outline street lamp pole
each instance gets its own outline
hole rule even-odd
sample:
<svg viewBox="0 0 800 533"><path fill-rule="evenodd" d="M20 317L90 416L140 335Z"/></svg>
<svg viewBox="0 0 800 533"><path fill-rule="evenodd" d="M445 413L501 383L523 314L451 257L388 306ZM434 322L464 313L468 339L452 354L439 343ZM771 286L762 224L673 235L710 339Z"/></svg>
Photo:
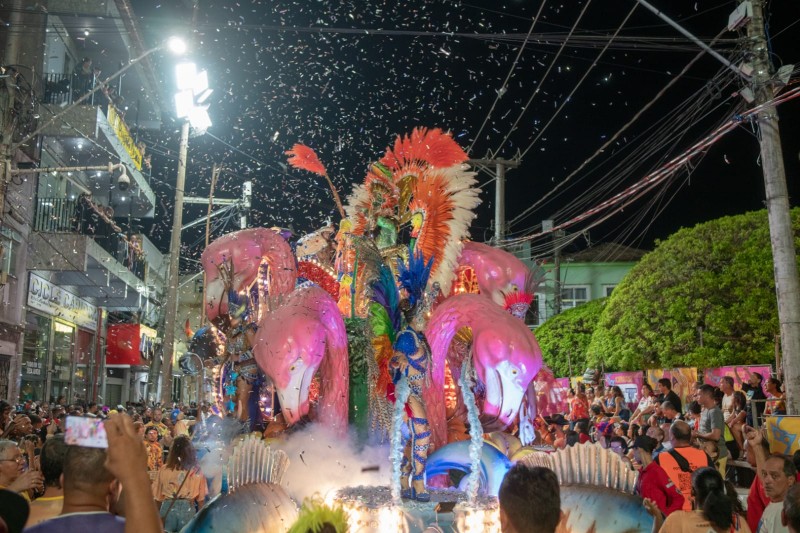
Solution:
<svg viewBox="0 0 800 533"><path fill-rule="evenodd" d="M163 359L161 372L162 376L161 399L162 405L169 403L172 398L172 373L175 339L175 323L177 315L179 276L179 262L181 243L182 216L190 122L184 118L181 130L173 219L173 225L170 244L169 257L169 265L167 281L167 300L165 312L165 323L164 342L162 354ZM157 367L159 360L156 356L154 363ZM153 373L158 376L158 369Z"/></svg>

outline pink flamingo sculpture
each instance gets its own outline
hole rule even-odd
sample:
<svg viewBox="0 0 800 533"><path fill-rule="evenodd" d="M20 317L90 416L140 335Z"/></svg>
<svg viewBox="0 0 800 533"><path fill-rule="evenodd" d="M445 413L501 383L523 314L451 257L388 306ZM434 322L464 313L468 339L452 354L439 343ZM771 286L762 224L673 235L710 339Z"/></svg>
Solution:
<svg viewBox="0 0 800 533"><path fill-rule="evenodd" d="M446 419L443 399L445 364L447 360L456 383L460 374L463 355L452 347L458 333L467 328L471 329L472 361L476 372L476 376L485 387L485 397L482 407L481 421L485 432L502 430L514 423L529 385L543 364L541 351L533 335L524 323L484 296L471 294L462 294L447 298L433 311L426 329L426 336L432 349L432 385L423 391L433 434L434 447L438 448L446 443Z"/></svg>
<svg viewBox="0 0 800 533"><path fill-rule="evenodd" d="M340 431L347 430L349 371L347 341L344 323L334 299L319 287L295 288L297 270L295 257L281 232L275 229L256 228L233 232L212 242L202 255L202 262L207 278L206 304L208 320L229 316L227 291L232 290L249 298L251 288L259 282L258 327L250 347L257 364L274 383L280 398L286 423L290 425L297 422L309 412L308 388L318 368L321 373L322 387L318 420Z"/></svg>
<svg viewBox="0 0 800 533"><path fill-rule="evenodd" d="M480 243L470 241L465 243L458 261L458 266L470 266L475 272L481 293L519 318L523 319L533 299L535 289L539 281L529 267L522 261L507 251Z"/></svg>
<svg viewBox="0 0 800 533"><path fill-rule="evenodd" d="M253 349L256 361L265 373L272 379L277 391L286 423L291 426L309 415L309 387L318 368L320 372L320 396L317 408L317 421L341 434L345 434L347 430L349 373L348 350L345 326L335 300L321 288L314 286L294 290L283 302L271 308L259 322Z"/></svg>
<svg viewBox="0 0 800 533"><path fill-rule="evenodd" d="M261 279L264 272L268 271L266 282L270 295L285 295L293 290L296 282L296 263L291 248L279 230L267 228L253 228L230 233L212 241L202 254L201 262L206 275L206 287L205 302L207 318L212 322L219 316L228 314L228 288L240 294L246 292L256 280ZM232 279L228 280L224 274L226 268L232 270Z"/></svg>

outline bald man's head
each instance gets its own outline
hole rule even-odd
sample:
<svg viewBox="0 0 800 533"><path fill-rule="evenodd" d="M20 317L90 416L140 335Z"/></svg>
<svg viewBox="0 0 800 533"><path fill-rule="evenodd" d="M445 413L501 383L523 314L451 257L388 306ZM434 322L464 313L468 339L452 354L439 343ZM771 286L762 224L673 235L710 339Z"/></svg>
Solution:
<svg viewBox="0 0 800 533"><path fill-rule="evenodd" d="M670 434L673 445L680 444L685 445L691 443L691 429L685 421L677 420L670 426Z"/></svg>

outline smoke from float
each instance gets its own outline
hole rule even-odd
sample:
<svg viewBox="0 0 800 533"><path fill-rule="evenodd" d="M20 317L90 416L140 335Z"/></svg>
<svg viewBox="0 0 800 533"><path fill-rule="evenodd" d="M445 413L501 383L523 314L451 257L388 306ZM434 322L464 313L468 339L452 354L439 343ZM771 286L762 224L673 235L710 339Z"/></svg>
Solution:
<svg viewBox="0 0 800 533"><path fill-rule="evenodd" d="M465 152L442 130L417 128L409 136L399 136L342 204L325 167L311 148L296 144L288 153L291 166L325 177L342 218L337 227L330 225L299 239L293 251L288 232L275 228L245 229L212 241L200 258L206 277L204 304L209 323L190 335L189 350L199 355L215 378L214 399L218 412L231 414L254 429L260 426L266 410L280 407L280 416L267 427L266 436L285 435L271 446L291 451L303 439L336 443L315 459L343 465L355 445L364 456L384 457L377 467L380 486L343 486L365 482L354 471L330 481L318 468L316 484L334 483L337 489L322 495L344 505L353 531L421 530L435 519L438 502L456 502L452 522L458 531L499 531L495 498L501 478L516 460L542 464L556 459L532 447L538 422L536 382L540 381L539 405L547 402L548 375L537 342L524 320L543 275L506 251L467 240L480 195ZM264 506L250 511L246 503L261 493L280 494L273 508L286 510L286 489L298 498L306 495L296 487L280 485L289 459L289 479L297 458L248 439L248 453L234 454L227 472L243 470L236 458L259 456L236 481L229 479L230 492L205 508L186 531L202 531L216 523L260 524L256 531L282 531L291 521L248 516L267 513ZM619 490L593 500L606 509L630 504L626 477ZM604 458L605 450L587 449L583 464L593 456L606 472L620 465ZM646 513L631 512L631 531L650 529ZM466 473L458 487L444 488L453 469ZM569 492L577 502L586 496L578 485ZM279 465L265 476L264 461ZM575 520L567 531L587 530ZM602 522L589 525L602 532Z"/></svg>

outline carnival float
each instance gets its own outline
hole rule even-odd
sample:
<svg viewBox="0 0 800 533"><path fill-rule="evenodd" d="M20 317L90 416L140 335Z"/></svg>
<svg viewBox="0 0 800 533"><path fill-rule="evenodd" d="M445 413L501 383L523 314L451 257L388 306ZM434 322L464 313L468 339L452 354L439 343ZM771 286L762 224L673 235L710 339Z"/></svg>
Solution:
<svg viewBox="0 0 800 533"><path fill-rule="evenodd" d="M290 166L326 177L342 219L295 241L288 231L277 228L253 228L230 233L210 243L201 258L206 280L204 298L206 321L195 333L186 326L190 351L200 356L213 379L212 398L218 413L238 419L250 431L263 431L269 442L248 438L223 467L223 494L199 514L187 531L226 530L220 523L250 531L285 531L290 526L287 492L280 484L287 462L299 460L280 452L285 435L301 438L307 426L324 426L332 437L329 447L349 440L364 446L383 446L382 484L353 487L347 475L331 481L337 489L322 496L344 507L352 531L421 531L434 522L457 531L500 531L496 495L504 473L517 461L552 467L565 485L562 500L570 532L637 531L650 531L651 521L632 494L636 474L600 447L584 446L556 453L536 444L534 428L540 421L535 383L548 378L536 339L524 320L543 275L507 251L469 240L469 229L480 201L475 173L470 170L467 156L450 135L438 129L417 129L395 140L342 204L323 164L309 147L296 144L288 153ZM587 522L591 508L600 519Z"/></svg>

